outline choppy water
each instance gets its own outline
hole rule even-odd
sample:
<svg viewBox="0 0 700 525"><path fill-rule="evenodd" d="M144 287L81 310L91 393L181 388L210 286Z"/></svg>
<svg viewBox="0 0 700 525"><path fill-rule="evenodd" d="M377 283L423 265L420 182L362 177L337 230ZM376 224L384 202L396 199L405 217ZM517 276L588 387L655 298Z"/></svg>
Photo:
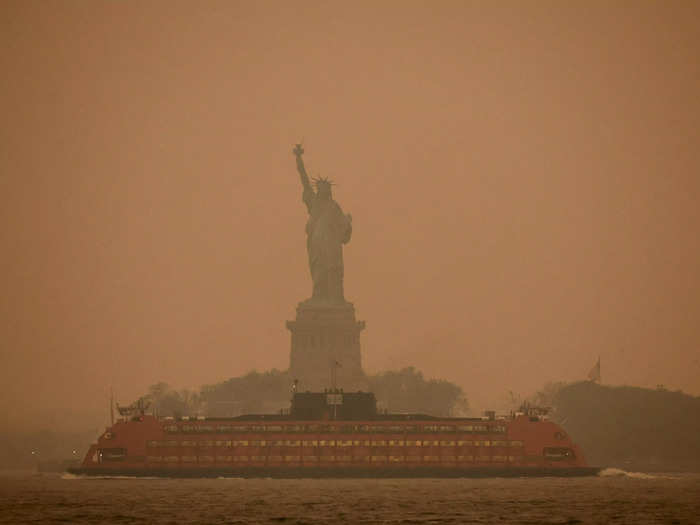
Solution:
<svg viewBox="0 0 700 525"><path fill-rule="evenodd" d="M29 473L0 473L0 523L121 523L125 524L258 523L310 524L324 523L393 524L466 523L539 524L609 523L618 524L676 523L681 524L700 524L700 474L644 474L608 469L601 476L586 478L363 480L184 479L82 478L69 475L41 475Z"/></svg>

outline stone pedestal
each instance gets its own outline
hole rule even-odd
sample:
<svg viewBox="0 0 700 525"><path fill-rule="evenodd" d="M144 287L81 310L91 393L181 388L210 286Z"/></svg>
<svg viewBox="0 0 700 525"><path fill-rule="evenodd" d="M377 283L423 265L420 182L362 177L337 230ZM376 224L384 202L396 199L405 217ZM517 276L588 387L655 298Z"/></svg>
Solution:
<svg viewBox="0 0 700 525"><path fill-rule="evenodd" d="M350 302L340 305L316 305L303 302L297 308L296 321L287 321L286 325L291 333L290 378L299 380L298 391L321 391L326 388L331 388L335 378L335 386L348 391L367 390L368 386L361 364L360 333L365 328L365 321L356 321L354 307Z"/></svg>

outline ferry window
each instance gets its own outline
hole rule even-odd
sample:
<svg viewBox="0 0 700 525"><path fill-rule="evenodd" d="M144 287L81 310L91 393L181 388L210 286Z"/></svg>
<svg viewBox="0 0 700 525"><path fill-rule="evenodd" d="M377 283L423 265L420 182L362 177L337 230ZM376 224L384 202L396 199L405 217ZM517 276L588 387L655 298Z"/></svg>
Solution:
<svg viewBox="0 0 700 525"><path fill-rule="evenodd" d="M166 425L164 428L165 431L171 433L175 433L179 431L178 426L176 425Z"/></svg>
<svg viewBox="0 0 700 525"><path fill-rule="evenodd" d="M156 448L161 444L157 441L147 441L147 447L152 448Z"/></svg>
<svg viewBox="0 0 700 525"><path fill-rule="evenodd" d="M291 432L299 432L303 430L302 426L298 425L287 425L286 427L286 431Z"/></svg>
<svg viewBox="0 0 700 525"><path fill-rule="evenodd" d="M235 432L245 432L249 431L250 426L232 426L232 430Z"/></svg>
<svg viewBox="0 0 700 525"><path fill-rule="evenodd" d="M471 425L461 425L457 427L457 430L463 432L472 432L473 430L473 426Z"/></svg>
<svg viewBox="0 0 700 525"><path fill-rule="evenodd" d="M462 440L457 442L458 446L473 446L474 443L475 442L471 441Z"/></svg>
<svg viewBox="0 0 700 525"><path fill-rule="evenodd" d="M514 441L510 441L510 446L513 447L521 447L524 445L523 441L517 440L512 440Z"/></svg>
<svg viewBox="0 0 700 525"><path fill-rule="evenodd" d="M214 432L214 427L212 426L201 425L199 426L198 427L198 431L203 433Z"/></svg>
<svg viewBox="0 0 700 525"><path fill-rule="evenodd" d="M319 431L322 432L335 432L337 429L338 428L334 425L319 425Z"/></svg>
<svg viewBox="0 0 700 525"><path fill-rule="evenodd" d="M300 461L301 457L300 456L288 455L289 456L284 456L284 460L287 461Z"/></svg>
<svg viewBox="0 0 700 525"><path fill-rule="evenodd" d="M455 444L455 442L453 441L440 441L440 446L454 446Z"/></svg>
<svg viewBox="0 0 700 525"><path fill-rule="evenodd" d="M436 425L425 425L424 424L423 429L425 432L436 432L438 428L438 426Z"/></svg>
<svg viewBox="0 0 700 525"><path fill-rule="evenodd" d="M567 436L563 433L559 431L556 431L554 437L558 440L564 440L566 437Z"/></svg>
<svg viewBox="0 0 700 525"><path fill-rule="evenodd" d="M305 431L308 432L318 432L319 430L319 425L315 424L305 425Z"/></svg>
<svg viewBox="0 0 700 525"><path fill-rule="evenodd" d="M386 446L386 441L381 440L379 441L371 441L371 446Z"/></svg>
<svg viewBox="0 0 700 525"><path fill-rule="evenodd" d="M283 427L279 425L269 425L264 429L268 432L281 432L283 431Z"/></svg>
<svg viewBox="0 0 700 525"><path fill-rule="evenodd" d="M168 447L176 447L177 445L177 441L172 440L168 440L163 442L163 446Z"/></svg>
<svg viewBox="0 0 700 525"><path fill-rule="evenodd" d="M230 447L232 443L231 441L224 440L220 440L215 442L215 445L221 447Z"/></svg>
<svg viewBox="0 0 700 525"><path fill-rule="evenodd" d="M248 441L246 440L235 440L237 441L233 441L233 446L248 446Z"/></svg>
<svg viewBox="0 0 700 525"><path fill-rule="evenodd" d="M404 441L400 440L389 440L389 446L404 446Z"/></svg>
<svg viewBox="0 0 700 525"><path fill-rule="evenodd" d="M491 428L494 433L505 433L506 431L506 427L504 426L495 426Z"/></svg>
<svg viewBox="0 0 700 525"><path fill-rule="evenodd" d="M147 462L162 462L163 460L164 459L160 456L147 456Z"/></svg>
<svg viewBox="0 0 700 525"><path fill-rule="evenodd" d="M366 425L359 425L357 428L359 432L369 432L370 430L370 426Z"/></svg>
<svg viewBox="0 0 700 525"><path fill-rule="evenodd" d="M216 456L216 461L219 462L228 462L232 461L232 456Z"/></svg>
<svg viewBox="0 0 700 525"><path fill-rule="evenodd" d="M199 444L200 447L209 447L213 446L214 442L212 441L200 441Z"/></svg>
<svg viewBox="0 0 700 525"><path fill-rule="evenodd" d="M303 446L317 446L318 444L319 443L315 440L305 440L302 442Z"/></svg>
<svg viewBox="0 0 700 525"><path fill-rule="evenodd" d="M180 427L182 432L193 432L195 431L195 427L191 425L183 425Z"/></svg>
<svg viewBox="0 0 700 525"><path fill-rule="evenodd" d="M340 431L344 433L351 433L355 431L356 427L353 425L343 425L340 427Z"/></svg>
<svg viewBox="0 0 700 525"><path fill-rule="evenodd" d="M454 432L455 430L455 426L449 425L440 425L437 429L441 432Z"/></svg>
<svg viewBox="0 0 700 525"><path fill-rule="evenodd" d="M186 447L193 447L197 445L198 444L194 441L186 440L181 442L181 446Z"/></svg>
<svg viewBox="0 0 700 525"><path fill-rule="evenodd" d="M164 459L164 461L169 462L177 462L179 461L179 457L177 456L165 456Z"/></svg>
<svg viewBox="0 0 700 525"><path fill-rule="evenodd" d="M222 433L226 433L231 432L231 428L233 427L229 426L225 425L226 426L218 426L217 428L218 432Z"/></svg>
<svg viewBox="0 0 700 525"><path fill-rule="evenodd" d="M509 444L505 441L492 441L491 444L495 447L502 446L506 446Z"/></svg>
<svg viewBox="0 0 700 525"><path fill-rule="evenodd" d="M406 446L421 446L421 441L417 440L406 440Z"/></svg>
<svg viewBox="0 0 700 525"><path fill-rule="evenodd" d="M196 456L182 456L181 459L182 462L196 462L197 459Z"/></svg>
<svg viewBox="0 0 700 525"><path fill-rule="evenodd" d="M120 461L125 459L127 454L127 449L123 448L105 448L100 450L99 454L102 461Z"/></svg>
<svg viewBox="0 0 700 525"><path fill-rule="evenodd" d="M558 460L566 460L574 458L574 454L572 450L568 448L558 447L547 447L543 449L543 454L546 459L557 461Z"/></svg>
<svg viewBox="0 0 700 525"><path fill-rule="evenodd" d="M396 433L402 433L404 430L405 429L401 426L388 426L387 428L386 426L386 431Z"/></svg>
<svg viewBox="0 0 700 525"><path fill-rule="evenodd" d="M198 460L200 461L198 462L213 462L214 460L213 456L199 456Z"/></svg>
<svg viewBox="0 0 700 525"><path fill-rule="evenodd" d="M289 440L287 441L286 442L286 446L291 447L298 447L300 442L296 440Z"/></svg>
<svg viewBox="0 0 700 525"><path fill-rule="evenodd" d="M415 425L408 425L404 427L405 432L416 432L419 430L417 426Z"/></svg>
<svg viewBox="0 0 700 525"><path fill-rule="evenodd" d="M492 456L492 461L495 462L504 462L508 459L507 458L506 456L505 456L496 455Z"/></svg>
<svg viewBox="0 0 700 525"><path fill-rule="evenodd" d="M255 432L264 432L266 428L265 426L261 425L251 425L250 427L250 431Z"/></svg>

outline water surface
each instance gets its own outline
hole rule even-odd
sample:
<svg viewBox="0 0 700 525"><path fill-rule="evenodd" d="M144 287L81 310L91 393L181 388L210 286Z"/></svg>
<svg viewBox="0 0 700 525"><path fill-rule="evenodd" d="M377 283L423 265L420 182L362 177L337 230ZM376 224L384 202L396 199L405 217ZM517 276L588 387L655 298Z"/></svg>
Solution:
<svg viewBox="0 0 700 525"><path fill-rule="evenodd" d="M535 524L611 523L616 524L700 524L700 474L638 474L609 469L600 476L586 478L359 480L190 479L84 478L68 475L43 475L13 472L0 474L0 523L89 523L152 524L239 523L329 524L333 523L388 524L472 523Z"/></svg>

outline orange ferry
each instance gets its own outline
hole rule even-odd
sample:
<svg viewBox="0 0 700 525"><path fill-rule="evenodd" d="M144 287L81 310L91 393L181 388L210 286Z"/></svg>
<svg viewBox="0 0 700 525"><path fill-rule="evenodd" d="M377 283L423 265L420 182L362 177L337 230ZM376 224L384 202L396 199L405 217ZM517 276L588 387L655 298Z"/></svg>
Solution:
<svg viewBox="0 0 700 525"><path fill-rule="evenodd" d="M324 392L294 392L288 413L248 415L228 418L161 418L146 414L143 407L109 427L89 449L81 465L69 469L73 474L186 477L432 477L544 476L576 476L596 474L599 469L587 466L582 452L562 428L548 419L543 411L529 407L505 417L497 417L490 411L485 418L452 418L413 414L389 414L378 411L373 393L332 390Z"/></svg>

